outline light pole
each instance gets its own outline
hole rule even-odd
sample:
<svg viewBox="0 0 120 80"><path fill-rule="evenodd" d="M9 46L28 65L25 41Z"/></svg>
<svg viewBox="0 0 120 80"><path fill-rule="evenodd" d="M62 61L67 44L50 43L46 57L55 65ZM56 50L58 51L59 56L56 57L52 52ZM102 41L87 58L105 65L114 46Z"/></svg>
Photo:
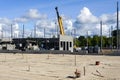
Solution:
<svg viewBox="0 0 120 80"><path fill-rule="evenodd" d="M119 6L118 8L119 3L117 1L117 52L119 48Z"/></svg>
<svg viewBox="0 0 120 80"><path fill-rule="evenodd" d="M74 29L74 46L76 49L76 36L75 38L76 33L76 29ZM75 67L76 65L76 52L75 54Z"/></svg>
<svg viewBox="0 0 120 80"><path fill-rule="evenodd" d="M76 29L74 29L74 44L76 47L76 36L75 38L76 34Z"/></svg>
<svg viewBox="0 0 120 80"><path fill-rule="evenodd" d="M111 52L113 48L113 31L112 33L113 29L113 26L111 26Z"/></svg>
<svg viewBox="0 0 120 80"><path fill-rule="evenodd" d="M89 45L88 42L88 30L87 32L87 50Z"/></svg>
<svg viewBox="0 0 120 80"><path fill-rule="evenodd" d="M46 29L44 28L44 39L46 36L45 37L46 31L45 33Z"/></svg>
<svg viewBox="0 0 120 80"><path fill-rule="evenodd" d="M38 25L35 25L34 28L34 38L36 38L36 26Z"/></svg>
<svg viewBox="0 0 120 80"><path fill-rule="evenodd" d="M23 27L23 31L22 38L24 38L24 24Z"/></svg>
<svg viewBox="0 0 120 80"><path fill-rule="evenodd" d="M1 40L3 37L3 30L1 30Z"/></svg>
<svg viewBox="0 0 120 80"><path fill-rule="evenodd" d="M100 30L101 42L101 43L100 47L101 45L100 49L101 54L102 52L102 24L103 24L101 20L100 22Z"/></svg>
<svg viewBox="0 0 120 80"><path fill-rule="evenodd" d="M11 23L11 38L13 38L13 27Z"/></svg>
<svg viewBox="0 0 120 80"><path fill-rule="evenodd" d="M56 22L55 21L56 31L56 35L57 39L59 34L58 33L58 26Z"/></svg>

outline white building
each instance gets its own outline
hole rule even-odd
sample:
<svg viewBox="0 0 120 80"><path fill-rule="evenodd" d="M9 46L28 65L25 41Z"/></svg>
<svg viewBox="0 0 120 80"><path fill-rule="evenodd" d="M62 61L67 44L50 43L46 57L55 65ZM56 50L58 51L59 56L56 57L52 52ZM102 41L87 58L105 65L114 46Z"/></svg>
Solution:
<svg viewBox="0 0 120 80"><path fill-rule="evenodd" d="M73 37L72 36L60 35L59 38L59 50L69 51L73 52Z"/></svg>

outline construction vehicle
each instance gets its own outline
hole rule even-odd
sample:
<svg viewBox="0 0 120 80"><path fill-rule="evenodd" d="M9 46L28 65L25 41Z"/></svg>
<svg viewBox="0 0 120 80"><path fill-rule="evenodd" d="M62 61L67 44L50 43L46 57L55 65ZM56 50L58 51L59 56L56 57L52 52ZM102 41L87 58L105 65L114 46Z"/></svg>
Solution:
<svg viewBox="0 0 120 80"><path fill-rule="evenodd" d="M58 7L55 7L56 12L57 16L58 23L59 25L60 35L58 36L59 40L59 50L68 51L74 52L73 51L73 37L71 36L65 35L64 29L63 25L62 18L59 14L58 9Z"/></svg>
<svg viewBox="0 0 120 80"><path fill-rule="evenodd" d="M58 22L60 30L60 35L65 35L64 29L62 21L62 17L60 16L58 11L58 7L55 7L55 8L57 15Z"/></svg>
<svg viewBox="0 0 120 80"><path fill-rule="evenodd" d="M65 35L64 28L62 22L62 18L59 14L58 9L58 7L55 7L55 8L57 15L58 22L60 30L60 35ZM74 49L76 49L77 48L75 44L74 45Z"/></svg>

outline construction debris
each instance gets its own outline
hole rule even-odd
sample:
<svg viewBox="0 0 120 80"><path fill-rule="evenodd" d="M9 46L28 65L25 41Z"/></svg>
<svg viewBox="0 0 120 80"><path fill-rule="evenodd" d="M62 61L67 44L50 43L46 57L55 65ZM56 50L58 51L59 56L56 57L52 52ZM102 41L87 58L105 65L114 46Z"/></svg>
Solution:
<svg viewBox="0 0 120 80"><path fill-rule="evenodd" d="M80 71L79 72L76 68L75 75L75 77L78 78L81 76Z"/></svg>

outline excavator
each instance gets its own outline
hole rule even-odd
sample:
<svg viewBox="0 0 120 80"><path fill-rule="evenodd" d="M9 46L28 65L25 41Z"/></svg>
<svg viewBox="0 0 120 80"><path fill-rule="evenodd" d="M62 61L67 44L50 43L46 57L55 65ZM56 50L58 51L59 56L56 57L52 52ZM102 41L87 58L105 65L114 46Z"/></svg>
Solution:
<svg viewBox="0 0 120 80"><path fill-rule="evenodd" d="M55 7L55 8L57 15L58 22L60 30L60 35L65 35L64 29L62 21L62 17L60 16L58 11L58 7Z"/></svg>

